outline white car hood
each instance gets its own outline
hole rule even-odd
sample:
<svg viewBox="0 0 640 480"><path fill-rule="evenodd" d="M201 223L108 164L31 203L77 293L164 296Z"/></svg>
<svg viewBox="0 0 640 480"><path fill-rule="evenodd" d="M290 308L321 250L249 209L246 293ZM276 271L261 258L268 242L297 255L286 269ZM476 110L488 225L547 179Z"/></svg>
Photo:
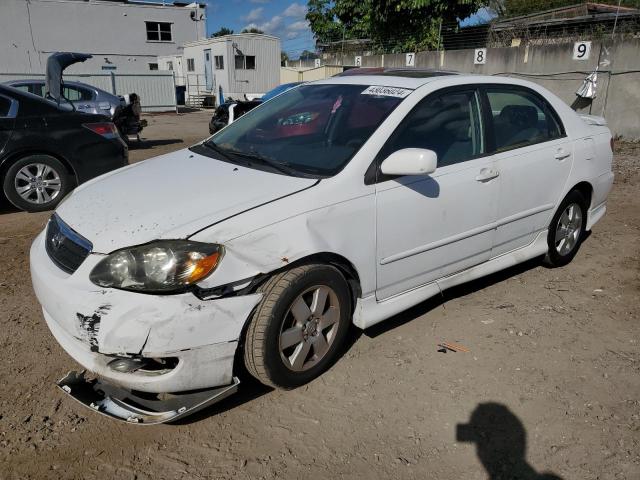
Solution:
<svg viewBox="0 0 640 480"><path fill-rule="evenodd" d="M144 161L99 177L76 189L58 208L56 212L70 227L93 243L93 252L108 253L123 247L141 244L160 238L169 239L185 238L199 230L244 211L312 186L316 183L315 179L293 177L249 168L200 155L186 149ZM251 226L247 224L247 231L252 230Z"/></svg>

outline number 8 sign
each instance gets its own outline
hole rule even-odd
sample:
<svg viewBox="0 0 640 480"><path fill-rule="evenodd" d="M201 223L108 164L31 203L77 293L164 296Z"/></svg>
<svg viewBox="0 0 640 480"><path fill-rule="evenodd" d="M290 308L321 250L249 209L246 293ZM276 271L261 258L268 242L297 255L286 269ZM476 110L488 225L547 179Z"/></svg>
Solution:
<svg viewBox="0 0 640 480"><path fill-rule="evenodd" d="M475 49L474 58L474 64L486 64L486 60L487 50L486 48L478 48L480 49Z"/></svg>
<svg viewBox="0 0 640 480"><path fill-rule="evenodd" d="M588 60L590 55L591 45L591 41L585 41L581 42L575 42L573 52L573 60Z"/></svg>

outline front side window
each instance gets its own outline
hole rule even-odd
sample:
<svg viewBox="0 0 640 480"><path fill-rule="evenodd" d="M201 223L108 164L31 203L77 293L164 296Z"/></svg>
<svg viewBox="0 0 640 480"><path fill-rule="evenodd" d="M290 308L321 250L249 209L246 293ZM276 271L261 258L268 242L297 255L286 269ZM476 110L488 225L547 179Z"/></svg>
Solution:
<svg viewBox="0 0 640 480"><path fill-rule="evenodd" d="M288 91L250 111L205 142L211 150L216 149L233 162L244 159L254 165L269 166L276 170L286 169L293 175L332 176L342 169L403 99L396 96L372 93L368 85L305 85ZM211 155L218 159L222 156Z"/></svg>
<svg viewBox="0 0 640 480"><path fill-rule="evenodd" d="M187 71L191 72L195 71L195 63L193 58L188 58L187 61Z"/></svg>
<svg viewBox="0 0 640 480"><path fill-rule="evenodd" d="M147 41L172 42L172 24L167 22L146 22L146 29Z"/></svg>
<svg viewBox="0 0 640 480"><path fill-rule="evenodd" d="M496 150L502 151L546 141L561 137L562 133L559 121L550 106L534 93L524 88L502 87L492 87L487 89L487 94L493 119Z"/></svg>
<svg viewBox="0 0 640 480"><path fill-rule="evenodd" d="M406 148L420 148L432 150L438 155L438 168L475 158L485 153L483 129L480 112L480 104L477 92L473 90L467 91L455 91L431 94L417 105L406 117L392 136L383 149L380 156L382 161L393 152Z"/></svg>
<svg viewBox="0 0 640 480"><path fill-rule="evenodd" d="M214 56L215 69L218 70L223 70L224 68L224 57L222 56Z"/></svg>

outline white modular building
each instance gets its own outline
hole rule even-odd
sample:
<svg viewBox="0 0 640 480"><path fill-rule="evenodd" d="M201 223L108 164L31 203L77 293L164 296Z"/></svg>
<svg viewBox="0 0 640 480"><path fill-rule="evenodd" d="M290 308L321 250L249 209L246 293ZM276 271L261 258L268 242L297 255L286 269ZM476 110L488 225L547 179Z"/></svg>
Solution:
<svg viewBox="0 0 640 480"><path fill-rule="evenodd" d="M118 74L137 74L159 70L158 56L181 55L181 45L206 37L205 3L180 1L106 0L0 0L0 73L35 74L44 74L47 57L55 51L67 51L93 54L93 58L70 67L67 73L87 73L110 72Z"/></svg>
<svg viewBox="0 0 640 480"><path fill-rule="evenodd" d="M211 102L214 98L219 101L220 90L225 98L243 99L262 94L280 84L280 61L281 47L279 38L267 34L242 33L211 38L185 43L183 49L182 69L184 73L184 79L179 79L176 73L176 85L186 85L187 102L194 105Z"/></svg>

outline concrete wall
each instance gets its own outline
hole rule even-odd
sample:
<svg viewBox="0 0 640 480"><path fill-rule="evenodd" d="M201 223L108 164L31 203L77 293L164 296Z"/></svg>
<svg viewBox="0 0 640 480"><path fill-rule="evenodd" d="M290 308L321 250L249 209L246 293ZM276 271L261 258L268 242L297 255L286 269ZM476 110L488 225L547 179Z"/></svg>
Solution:
<svg viewBox="0 0 640 480"><path fill-rule="evenodd" d="M0 72L11 73L19 72L44 73L47 59L50 53L57 51L70 51L94 54L94 58L68 68L70 73L94 73L102 71L102 67L115 68L117 73L149 73L149 63L157 63L157 56L180 54L184 43L202 38L205 34L204 21L195 22L189 17L194 8L153 5L130 4L110 1L90 0L86 1L72 0L0 0ZM145 21L172 22L172 42L147 42ZM204 14L203 10L199 8L199 14Z"/></svg>
<svg viewBox="0 0 640 480"><path fill-rule="evenodd" d="M550 45L534 45L514 47L494 48L487 49L486 64L474 64L475 49L451 50L436 52L417 52L415 62L415 67L451 70L467 73L514 76L531 80L546 87L580 112L604 116L614 134L633 140L640 140L640 39L626 39L622 41L592 41L590 56L587 60L573 60L573 43ZM581 86L586 75L592 72L599 66L597 97L593 102L576 106L576 90ZM406 53L369 56L362 56L361 67L406 67ZM323 64L355 66L355 55L326 55L322 60ZM312 60L302 63L307 66L313 66Z"/></svg>

